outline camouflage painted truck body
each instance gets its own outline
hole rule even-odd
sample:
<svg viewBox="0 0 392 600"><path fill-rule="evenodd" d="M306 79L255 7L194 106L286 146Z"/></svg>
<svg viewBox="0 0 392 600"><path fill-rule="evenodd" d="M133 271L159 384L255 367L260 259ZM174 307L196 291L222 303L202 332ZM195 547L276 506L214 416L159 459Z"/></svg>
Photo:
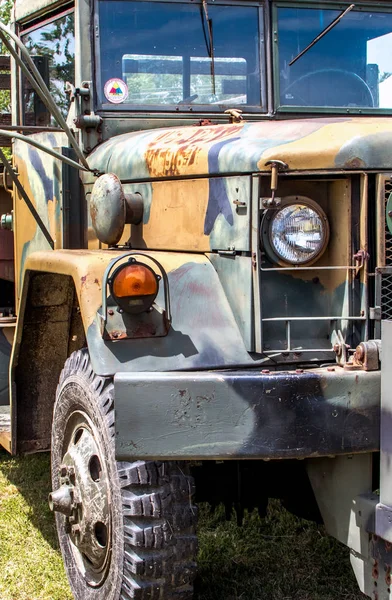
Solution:
<svg viewBox="0 0 392 600"><path fill-rule="evenodd" d="M196 458L242 457L279 458L378 450L379 439L380 372L329 367L300 370L289 366L334 358L331 340L325 336L331 325L315 325L312 317L349 319L347 294L353 279L358 279L362 296L368 284L365 266L356 273L349 247L350 197L353 176L359 179L364 194L366 172L380 167L392 169L386 149L392 142L392 125L388 119L324 119L234 124L126 133L102 143L89 157L90 167L100 173L117 173L127 193L140 193L144 202L143 223L127 226L119 244L130 242L129 248L156 258L168 274L173 321L167 335L154 338L154 323L145 323L140 335L128 331L121 320L107 326L126 332L127 339L104 339L97 316L102 306L102 278L108 263L124 250L61 250L63 220L61 179L55 180L55 162L22 143L16 143L15 159L19 173L28 172L29 191L57 248L54 253L23 202L18 205L14 221L31 222L32 228L16 226L16 251L21 263L20 281L25 277L22 302L34 291L34 273L52 271L73 281L95 373L116 378L119 418L118 457L134 456ZM327 173L329 178L323 195L329 211L341 203L346 206L331 242L333 257L323 256L322 267L336 263L337 269L286 272L257 275L259 203L268 190L269 170L264 163L278 155L297 176L301 176L301 162L314 167L316 182L282 179L281 185L309 196ZM302 348L293 341L291 351L267 329L265 335L282 346L270 352L262 344L260 324L264 318L310 318L300 323L315 348ZM370 317L365 302L356 317L361 328ZM97 176L85 174L83 178L87 197ZM129 403L129 388L139 384L144 390ZM90 227L88 247L100 245ZM357 248L367 252L366 231ZM260 286L261 305L253 301L256 287ZM66 284L61 288L64 301L70 293ZM37 445L40 437L32 430L30 438ZM251 368L256 360L258 369L242 372L237 369ZM163 435L156 437L152 419ZM26 424L31 429L34 419L26 417ZM283 288L290 289L289 305ZM61 146L52 133L51 144ZM156 372L145 381L145 372ZM151 399L149 410L145 410L147 398ZM163 305L163 290L157 301ZM216 371L230 368L233 372Z"/></svg>
<svg viewBox="0 0 392 600"><path fill-rule="evenodd" d="M90 12L99 3L76 2L76 6L39 0L28 3L16 1L16 28L22 37L32 24L75 10L76 39L75 80L69 117L90 168L78 170L17 138L13 144L13 163L30 205L14 184L13 215L17 324L10 366L10 449L13 453L49 450L55 392L64 363L73 352L87 347L95 376L113 379L117 461L157 460L212 461L232 461L231 476L244 464L261 479L267 474L265 460L278 459L273 466L290 482L289 470L304 475L311 488L290 489L290 497L311 505L313 495L329 532L352 548L352 561L361 589L370 596L378 586L379 598L391 598L389 583L380 580L372 567L380 562L391 568L390 544L389 427L390 400L388 368L391 350L391 231L392 121L387 112L353 108L317 110L310 116L293 109L284 114L274 109L272 96L265 99L269 111L262 115L251 109L243 114L189 109L179 114L106 106L93 96L102 94L94 80L94 45L79 33L92 27ZM329 225L329 241L318 258L302 266L272 260L268 230L281 201L283 206L298 202L318 204ZM151 266L161 276L158 294L150 312L132 315L119 311L109 291L112 269L130 259ZM136 223L125 223L112 193L97 191L96 182L108 176L120 183L122 193L142 203L142 219ZM76 160L63 131L29 132L30 139ZM119 228L122 234L109 248L97 223L106 219L109 227ZM278 161L278 204L274 204L271 162ZM20 126L20 99L13 96L15 126ZM258 487L246 506L261 506ZM382 456L380 480L376 468L380 449ZM18 87L19 71L14 69L13 84ZM374 488L381 488L381 496L371 495ZM271 86L272 70L266 76Z"/></svg>

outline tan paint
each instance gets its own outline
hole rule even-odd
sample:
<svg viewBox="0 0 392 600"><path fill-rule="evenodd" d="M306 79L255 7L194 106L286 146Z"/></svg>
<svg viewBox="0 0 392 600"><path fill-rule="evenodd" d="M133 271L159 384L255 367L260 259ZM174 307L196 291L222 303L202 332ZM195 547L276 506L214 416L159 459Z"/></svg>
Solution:
<svg viewBox="0 0 392 600"><path fill-rule="evenodd" d="M392 132L392 121L388 119L380 119L372 118L351 119L343 122L327 123L317 130L293 142L268 149L263 153L258 165L259 170L266 170L265 162L273 158L278 158L288 163L290 170L306 170L334 168L336 156L345 143L349 142L356 138L388 131Z"/></svg>
<svg viewBox="0 0 392 600"><path fill-rule="evenodd" d="M114 258L122 255L126 261L127 256L123 251L111 252L103 250L94 251L86 250L56 250L35 252L27 258L25 267L26 271L35 271L61 274L71 276L74 281L84 326L86 331L96 317L97 310L102 306L102 281L105 270L110 261ZM165 252L154 253L149 251L148 255L158 260L167 273L189 262L189 254ZM192 255L192 263L205 264L205 256ZM23 289L23 295L27 291Z"/></svg>
<svg viewBox="0 0 392 600"><path fill-rule="evenodd" d="M36 232L37 223L25 203L14 187L14 233L15 255L15 278L16 296L19 300L20 294L19 285L23 251L25 243L32 240ZM26 164L15 155L15 166L19 174L19 180L23 186L27 194L35 207L34 196L31 189Z"/></svg>
<svg viewBox="0 0 392 600"><path fill-rule="evenodd" d="M208 203L209 185L208 179L169 182L157 182L153 184L153 200L151 206L149 223L132 228L132 242L133 246L157 248L165 248L186 249L192 251L210 251L210 236L204 235L204 225ZM129 227L128 232L125 237L129 236Z"/></svg>

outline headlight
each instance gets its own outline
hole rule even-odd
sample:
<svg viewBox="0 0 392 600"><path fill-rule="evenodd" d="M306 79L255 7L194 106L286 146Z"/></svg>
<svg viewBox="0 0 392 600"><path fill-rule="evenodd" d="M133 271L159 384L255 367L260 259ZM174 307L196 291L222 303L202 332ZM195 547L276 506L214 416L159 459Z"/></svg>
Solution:
<svg viewBox="0 0 392 600"><path fill-rule="evenodd" d="M264 244L268 255L273 262L281 262L300 265L312 262L324 252L329 239L329 225L325 213L315 202L307 198L298 196L299 197L289 197L282 200L283 207L278 210L269 211L263 223L262 231Z"/></svg>

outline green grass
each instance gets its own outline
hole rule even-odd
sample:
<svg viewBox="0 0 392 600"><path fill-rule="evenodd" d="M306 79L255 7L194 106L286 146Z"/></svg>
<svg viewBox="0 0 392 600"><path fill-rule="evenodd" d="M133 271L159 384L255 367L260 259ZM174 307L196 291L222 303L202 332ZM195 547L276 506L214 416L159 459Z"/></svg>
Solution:
<svg viewBox="0 0 392 600"><path fill-rule="evenodd" d="M307 521L297 519L280 507L278 501L270 501L267 518L261 520L256 513L247 516L243 528L237 527L234 517L230 522L225 522L223 510L217 509L211 514L207 506L202 506L200 512L200 530L199 574L196 584L197 600L364 600L364 596L359 593L350 567L347 549L325 535L323 529ZM39 455L18 459L12 458L0 450L0 600L72 600L58 549L53 519L47 505L47 495L50 487L48 455Z"/></svg>

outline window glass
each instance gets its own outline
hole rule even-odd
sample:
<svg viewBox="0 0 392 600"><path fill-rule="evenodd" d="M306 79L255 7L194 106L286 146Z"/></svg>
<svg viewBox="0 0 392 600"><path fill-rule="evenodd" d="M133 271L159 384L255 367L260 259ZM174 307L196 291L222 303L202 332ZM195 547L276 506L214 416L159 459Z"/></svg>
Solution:
<svg viewBox="0 0 392 600"><path fill-rule="evenodd" d="M290 66L290 62L318 36L321 32L341 14L343 10L299 8L278 8L278 27L280 104L283 106L369 108L392 108L392 14L388 13L351 10L341 19L339 23Z"/></svg>
<svg viewBox="0 0 392 600"><path fill-rule="evenodd" d="M99 86L103 103L158 106L165 105L257 105L261 105L260 47L258 17L260 9L250 6L218 5L123 1L119 0L101 0L99 7L101 80Z"/></svg>
<svg viewBox="0 0 392 600"><path fill-rule="evenodd" d="M74 14L68 14L60 17L53 21L22 35L22 41L27 47L32 56L42 57L48 61L49 88L58 106L61 110L64 116L66 116L69 108L69 95L65 93L65 87L66 81L74 84L75 74L74 63L75 59ZM29 83L24 81L25 112L34 112L34 107L33 94L29 87Z"/></svg>

